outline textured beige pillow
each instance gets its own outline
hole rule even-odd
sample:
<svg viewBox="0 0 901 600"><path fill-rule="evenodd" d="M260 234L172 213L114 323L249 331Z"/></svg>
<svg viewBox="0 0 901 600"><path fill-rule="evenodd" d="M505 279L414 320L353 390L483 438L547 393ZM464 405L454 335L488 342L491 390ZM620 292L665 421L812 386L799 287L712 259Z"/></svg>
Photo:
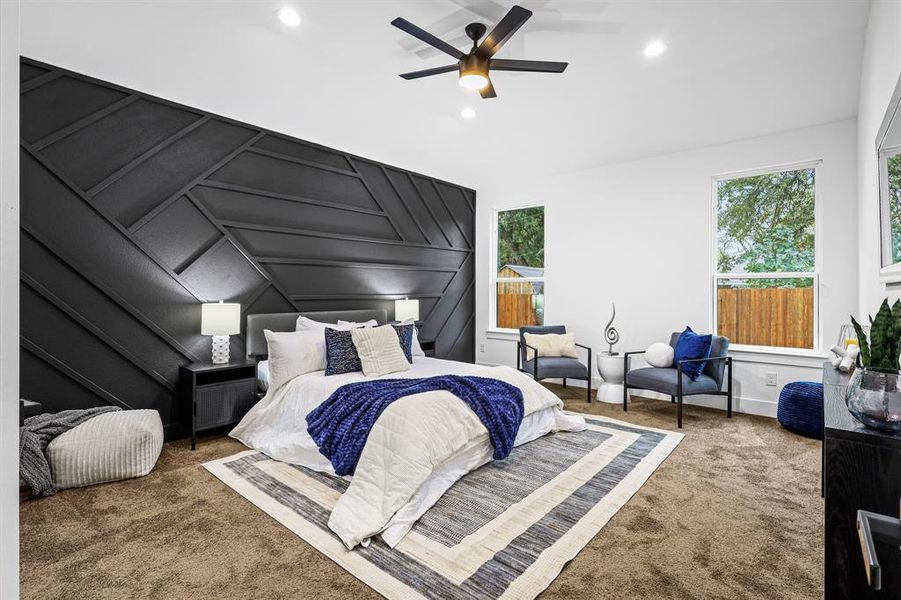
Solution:
<svg viewBox="0 0 901 600"><path fill-rule="evenodd" d="M408 370L410 365L405 356L395 329L390 325L352 329L351 336L361 362L364 375L368 377L374 377Z"/></svg>
<svg viewBox="0 0 901 600"><path fill-rule="evenodd" d="M524 333L525 343L529 346L536 349L539 357L563 357L578 358L575 342L575 337L573 333L561 334L538 334ZM526 360L533 360L535 352L530 348L526 348Z"/></svg>

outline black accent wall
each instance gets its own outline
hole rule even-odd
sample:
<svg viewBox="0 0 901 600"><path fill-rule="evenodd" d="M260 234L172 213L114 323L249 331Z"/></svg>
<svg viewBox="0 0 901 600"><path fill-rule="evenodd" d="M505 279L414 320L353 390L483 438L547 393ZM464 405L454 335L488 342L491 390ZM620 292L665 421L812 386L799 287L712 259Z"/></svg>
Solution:
<svg viewBox="0 0 901 600"><path fill-rule="evenodd" d="M199 334L201 301L240 301L243 314L383 307L392 315L394 298L407 296L420 299L423 338L435 339L437 356L463 361L474 360L474 276L475 194L473 190L174 103L22 57L21 68L21 394L52 411L109 404L159 410L169 437L180 433L180 408L174 405L178 365L210 358L210 339ZM243 357L243 335L232 337L232 357Z"/></svg>

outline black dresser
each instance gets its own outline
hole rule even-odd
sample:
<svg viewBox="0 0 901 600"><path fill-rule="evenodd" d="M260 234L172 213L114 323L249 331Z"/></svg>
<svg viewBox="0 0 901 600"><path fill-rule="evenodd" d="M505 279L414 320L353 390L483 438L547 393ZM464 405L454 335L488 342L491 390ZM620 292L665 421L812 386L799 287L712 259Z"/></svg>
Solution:
<svg viewBox="0 0 901 600"><path fill-rule="evenodd" d="M882 590L876 591L869 586L856 524L857 511L861 509L898 518L901 499L901 436L888 435L866 428L853 418L846 408L845 397L849 377L837 371L828 362L824 364L824 410L823 481L825 504L825 600L851 599L856 600L901 600L901 552L897 545L877 544L876 549L882 569Z"/></svg>

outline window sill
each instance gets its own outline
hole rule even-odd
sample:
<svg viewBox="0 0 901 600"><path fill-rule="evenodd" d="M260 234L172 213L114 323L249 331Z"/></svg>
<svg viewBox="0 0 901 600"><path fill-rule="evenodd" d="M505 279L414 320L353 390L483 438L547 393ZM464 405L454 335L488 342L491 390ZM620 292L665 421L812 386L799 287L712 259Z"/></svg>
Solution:
<svg viewBox="0 0 901 600"><path fill-rule="evenodd" d="M768 364L789 365L807 367L820 367L823 361L828 359L830 355L814 350L795 350L771 348L739 347L730 346L728 354L733 355L735 362L759 363Z"/></svg>
<svg viewBox="0 0 901 600"><path fill-rule="evenodd" d="M895 263L895 264L884 267L880 269L879 278L881 283L886 284L896 284L901 282L901 263Z"/></svg>
<svg viewBox="0 0 901 600"><path fill-rule="evenodd" d="M490 328L486 330L486 338L490 339L510 341L516 341L519 336L518 330L508 329Z"/></svg>

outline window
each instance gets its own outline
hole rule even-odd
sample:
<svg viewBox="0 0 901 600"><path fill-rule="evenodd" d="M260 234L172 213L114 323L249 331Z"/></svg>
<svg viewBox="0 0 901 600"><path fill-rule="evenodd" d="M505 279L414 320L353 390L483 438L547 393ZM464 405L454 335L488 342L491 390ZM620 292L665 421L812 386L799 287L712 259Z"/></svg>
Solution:
<svg viewBox="0 0 901 600"><path fill-rule="evenodd" d="M815 232L816 196L816 164L791 169L715 179L716 250L715 263L715 326L718 334L728 337L734 345L801 350L817 349L817 318L818 278L816 270Z"/></svg>
<svg viewBox="0 0 901 600"><path fill-rule="evenodd" d="M901 83L900 81L887 108L885 116L876 136L876 153L878 177L878 191L880 223L880 252L881 256L880 281L886 284L895 284L901 282Z"/></svg>
<svg viewBox="0 0 901 600"><path fill-rule="evenodd" d="M544 273L544 206L534 206L523 208L495 211L493 223L492 250L494 255L491 286L492 312L491 329L517 329L522 326L544 324L544 294L545 290Z"/></svg>
<svg viewBox="0 0 901 600"><path fill-rule="evenodd" d="M882 153L880 171L885 174L884 191L883 195L888 208L890 232L891 239L889 248L890 256L888 261L884 261L883 265L889 265L901 262L901 148L892 148Z"/></svg>

